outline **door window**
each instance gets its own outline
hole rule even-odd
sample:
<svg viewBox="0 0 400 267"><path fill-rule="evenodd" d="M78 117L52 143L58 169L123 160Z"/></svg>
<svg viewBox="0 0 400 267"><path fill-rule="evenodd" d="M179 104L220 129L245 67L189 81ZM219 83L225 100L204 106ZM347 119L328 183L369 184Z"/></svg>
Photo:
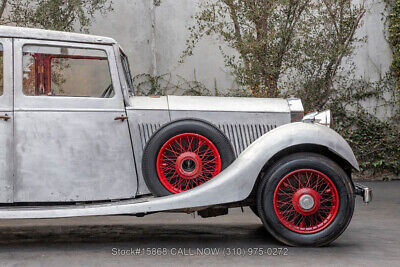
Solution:
<svg viewBox="0 0 400 267"><path fill-rule="evenodd" d="M134 93L134 89L132 76L131 74L129 62L127 57L121 50L121 59L124 72L126 81L129 89L130 94L133 95Z"/></svg>
<svg viewBox="0 0 400 267"><path fill-rule="evenodd" d="M23 46L23 94L30 96L50 96L110 98L114 96L114 92L107 55L105 51L96 49L88 49L48 46L28 45Z"/></svg>

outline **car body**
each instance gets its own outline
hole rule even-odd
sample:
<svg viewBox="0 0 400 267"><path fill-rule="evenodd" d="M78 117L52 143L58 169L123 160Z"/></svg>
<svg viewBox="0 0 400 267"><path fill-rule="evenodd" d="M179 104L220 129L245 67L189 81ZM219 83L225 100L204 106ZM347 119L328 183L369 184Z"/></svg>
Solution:
<svg viewBox="0 0 400 267"><path fill-rule="evenodd" d="M254 194L261 178L278 159L296 153L318 153L337 163L350 178L352 169L358 170L358 165L354 155L346 141L330 128L315 122L328 113L317 114L305 118L305 122L300 122L304 114L301 101L297 99L281 99L183 96L161 96L147 97L134 95L128 61L118 43L110 38L79 34L13 27L0 26L0 34L3 62L3 89L0 95L0 191L0 218L49 218L102 215L143 215L162 211L201 212L204 217L225 214L228 207L256 206ZM189 190L176 194L155 195L144 175L149 170L142 170L151 155L151 145L181 124L205 127L221 138L228 140L225 146L232 159L225 162L221 153L222 163L212 163L213 169L220 167L217 172ZM370 197L370 190L356 186L349 180L352 192ZM197 162L190 157L194 152L188 149L182 162L189 165ZM180 169L188 175L197 172L193 169ZM194 132L192 137L201 142L199 133Z"/></svg>

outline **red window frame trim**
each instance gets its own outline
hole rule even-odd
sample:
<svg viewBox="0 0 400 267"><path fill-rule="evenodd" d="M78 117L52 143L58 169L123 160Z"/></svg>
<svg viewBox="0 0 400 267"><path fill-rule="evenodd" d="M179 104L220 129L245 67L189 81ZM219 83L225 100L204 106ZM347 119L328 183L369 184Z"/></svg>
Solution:
<svg viewBox="0 0 400 267"><path fill-rule="evenodd" d="M34 58L35 80L35 96L44 95L50 95L51 91L51 61L55 58L80 59L101 60L107 60L107 57L82 56L64 55L43 54L41 53L34 53L30 55Z"/></svg>

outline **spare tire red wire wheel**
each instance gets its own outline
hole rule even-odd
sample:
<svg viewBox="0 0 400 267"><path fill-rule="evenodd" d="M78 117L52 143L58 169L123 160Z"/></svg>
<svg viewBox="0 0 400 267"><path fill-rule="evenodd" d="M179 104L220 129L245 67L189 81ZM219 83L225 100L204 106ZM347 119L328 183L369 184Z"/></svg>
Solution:
<svg viewBox="0 0 400 267"><path fill-rule="evenodd" d="M350 179L340 166L328 158L318 154L310 153L298 153L284 158L275 164L266 174L263 178L258 189L258 211L265 227L279 240L289 245L297 246L302 245L320 246L328 244L337 238L348 226L354 211L354 197L353 187Z"/></svg>
<svg viewBox="0 0 400 267"><path fill-rule="evenodd" d="M218 174L234 160L234 153L230 142L222 132L213 126L203 121L191 119L187 119L173 122L165 126L155 133L147 144L143 155L142 166L143 174L146 183L150 191L157 196L163 196L178 193L192 189L210 180Z"/></svg>

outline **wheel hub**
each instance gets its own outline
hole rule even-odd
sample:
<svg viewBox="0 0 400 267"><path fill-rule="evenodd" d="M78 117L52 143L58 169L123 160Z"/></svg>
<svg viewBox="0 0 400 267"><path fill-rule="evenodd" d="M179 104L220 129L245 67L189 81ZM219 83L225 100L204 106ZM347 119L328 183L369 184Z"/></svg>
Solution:
<svg viewBox="0 0 400 267"><path fill-rule="evenodd" d="M178 156L177 160L176 161L176 170L177 168L179 174L185 179L192 179L200 175L202 166L201 160L199 156L196 153L192 152L185 152Z"/></svg>
<svg viewBox="0 0 400 267"><path fill-rule="evenodd" d="M181 166L184 171L187 172L193 172L195 170L196 166L196 164L194 160L192 159L187 159L183 161L182 166Z"/></svg>
<svg viewBox="0 0 400 267"><path fill-rule="evenodd" d="M311 188L302 188L298 190L297 190L293 196L292 202L293 202L294 209L299 213L303 215L311 215L315 213L319 208L320 204L320 200L321 196L314 190Z"/></svg>
<svg viewBox="0 0 400 267"><path fill-rule="evenodd" d="M299 204L301 208L305 210L309 210L313 208L315 202L312 196L307 194L300 196Z"/></svg>

